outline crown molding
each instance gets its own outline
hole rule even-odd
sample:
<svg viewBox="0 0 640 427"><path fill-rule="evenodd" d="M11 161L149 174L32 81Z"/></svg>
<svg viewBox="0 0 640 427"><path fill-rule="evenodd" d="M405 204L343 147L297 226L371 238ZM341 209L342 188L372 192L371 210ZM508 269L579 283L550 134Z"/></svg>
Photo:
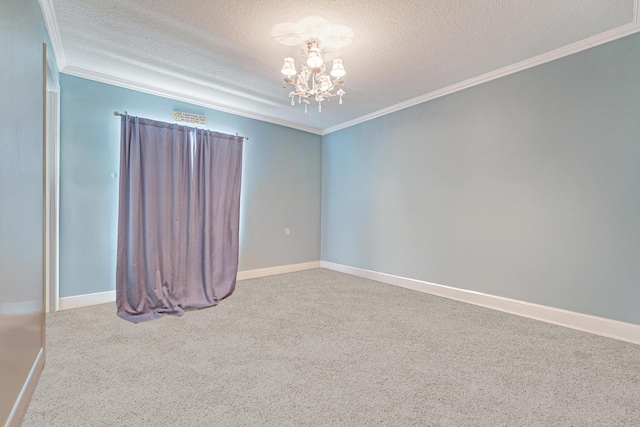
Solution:
<svg viewBox="0 0 640 427"><path fill-rule="evenodd" d="M59 70L61 70L67 66L66 55L65 55L61 39L58 25L56 15L50 0L39 0L39 4L52 48L55 56L55 60Z"/></svg>
<svg viewBox="0 0 640 427"><path fill-rule="evenodd" d="M428 93L391 106L323 130L321 135L326 135L376 118L420 104L502 77L571 55L578 52L640 32L639 11L640 0L635 0L633 21L627 24L551 51L490 72Z"/></svg>
<svg viewBox="0 0 640 427"><path fill-rule="evenodd" d="M62 73L108 84L149 94L197 105L219 111L295 129L319 135L322 135L322 131L316 128L310 127L260 114L215 103L203 98L185 95L162 88L131 80L118 77L73 66L66 66L61 71Z"/></svg>

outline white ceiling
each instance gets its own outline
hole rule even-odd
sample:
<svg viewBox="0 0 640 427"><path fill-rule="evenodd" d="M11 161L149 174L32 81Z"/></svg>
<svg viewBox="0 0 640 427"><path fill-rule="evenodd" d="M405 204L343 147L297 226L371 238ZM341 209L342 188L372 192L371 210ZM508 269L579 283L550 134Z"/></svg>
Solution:
<svg viewBox="0 0 640 427"><path fill-rule="evenodd" d="M326 133L416 103L639 31L638 0L312 0L305 1L259 0L40 0L53 47L62 72L139 90L318 133ZM321 113L311 107L306 115L302 106L291 107L280 69L285 56L292 56L300 63L300 47L283 44L275 34L310 16L322 17L338 29L353 31L353 37L345 47L326 49L326 60L341 56L346 70L344 103L340 105L334 100L324 105Z"/></svg>

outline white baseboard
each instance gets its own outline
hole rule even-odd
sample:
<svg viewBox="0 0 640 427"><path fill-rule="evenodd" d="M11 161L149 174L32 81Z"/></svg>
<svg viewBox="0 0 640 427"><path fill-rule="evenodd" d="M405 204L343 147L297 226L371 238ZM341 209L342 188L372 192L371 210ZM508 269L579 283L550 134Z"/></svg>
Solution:
<svg viewBox="0 0 640 427"><path fill-rule="evenodd" d="M241 271L237 273L237 279L238 281L287 273L312 269L320 268L320 260L311 262L273 267L251 270ZM99 304L116 301L116 290L103 292L66 297L59 299L59 310L63 310Z"/></svg>
<svg viewBox="0 0 640 427"><path fill-rule="evenodd" d="M59 310L64 310L106 303L116 301L116 291L114 290L110 291L66 297L64 297L59 299Z"/></svg>
<svg viewBox="0 0 640 427"><path fill-rule="evenodd" d="M320 268L321 261L314 261L305 263L295 264L265 268L238 272L237 277L238 281L275 275L319 268Z"/></svg>
<svg viewBox="0 0 640 427"><path fill-rule="evenodd" d="M321 267L327 269L410 289L488 308L550 323L598 335L638 344L640 344L640 325L633 324L541 305L481 293L417 280L333 263L321 260Z"/></svg>

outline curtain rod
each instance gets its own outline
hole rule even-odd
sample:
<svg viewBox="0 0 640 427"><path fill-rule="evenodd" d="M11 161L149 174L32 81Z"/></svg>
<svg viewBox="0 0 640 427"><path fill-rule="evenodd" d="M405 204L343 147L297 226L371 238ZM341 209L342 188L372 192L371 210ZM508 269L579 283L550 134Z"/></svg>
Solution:
<svg viewBox="0 0 640 427"><path fill-rule="evenodd" d="M122 114L118 111L114 111L114 116L121 116ZM243 139L248 141L249 139L249 137L242 137ZM127 111L125 109L124 115L128 115ZM239 136L237 132L235 135L235 136Z"/></svg>

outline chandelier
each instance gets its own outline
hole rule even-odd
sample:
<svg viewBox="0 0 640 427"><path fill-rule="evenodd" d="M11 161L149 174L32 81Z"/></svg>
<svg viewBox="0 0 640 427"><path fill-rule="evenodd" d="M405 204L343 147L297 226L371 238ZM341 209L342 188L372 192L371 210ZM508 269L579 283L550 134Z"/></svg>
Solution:
<svg viewBox="0 0 640 427"><path fill-rule="evenodd" d="M320 48L320 42L317 38L312 38L307 41L306 51L302 50L304 62L296 79L291 78L296 74L294 59L290 57L285 58L281 72L285 75L283 87L292 86L293 90L289 94L291 101L291 106L295 105L295 98L298 97L298 103L303 103L305 108L305 114L307 111L307 107L310 103L309 99L314 99L317 103L319 112L322 112L322 102L335 96L339 96L339 104L342 104L342 97L345 93L343 89L338 87L344 83L341 78L346 74L341 59L334 59L330 75L336 78L332 81L330 76L326 72L326 66L323 58L325 50Z"/></svg>

